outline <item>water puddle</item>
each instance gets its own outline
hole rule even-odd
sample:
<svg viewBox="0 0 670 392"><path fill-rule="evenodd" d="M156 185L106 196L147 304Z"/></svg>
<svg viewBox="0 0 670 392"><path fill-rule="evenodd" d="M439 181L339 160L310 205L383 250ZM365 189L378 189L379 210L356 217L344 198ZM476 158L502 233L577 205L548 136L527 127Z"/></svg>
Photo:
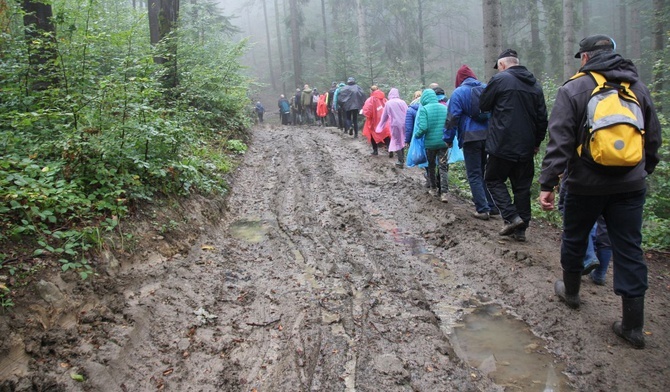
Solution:
<svg viewBox="0 0 670 392"><path fill-rule="evenodd" d="M259 243L264 240L268 230L268 224L258 219L241 219L230 224L229 229L231 235L235 238L251 243Z"/></svg>
<svg viewBox="0 0 670 392"><path fill-rule="evenodd" d="M508 315L497 305L486 305L476 309L463 318L463 323L453 327L452 343L457 354L470 365L477 368L506 390L525 392L561 392L571 391L567 378L562 373L565 365L554 362L554 358L545 351L542 340L534 336L524 323Z"/></svg>

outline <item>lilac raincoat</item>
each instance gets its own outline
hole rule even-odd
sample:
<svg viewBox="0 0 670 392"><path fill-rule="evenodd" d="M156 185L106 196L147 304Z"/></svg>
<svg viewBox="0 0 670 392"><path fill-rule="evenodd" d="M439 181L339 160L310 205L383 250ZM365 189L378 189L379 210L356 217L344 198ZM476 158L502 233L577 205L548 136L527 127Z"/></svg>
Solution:
<svg viewBox="0 0 670 392"><path fill-rule="evenodd" d="M405 142L404 138L405 126L405 121L407 106L406 102L400 99L399 93L396 88L392 88L388 95L388 100L385 107L380 121L375 130L377 133L381 133L386 125L387 122L390 122L391 136L391 141L387 151L391 152L401 150L404 146Z"/></svg>

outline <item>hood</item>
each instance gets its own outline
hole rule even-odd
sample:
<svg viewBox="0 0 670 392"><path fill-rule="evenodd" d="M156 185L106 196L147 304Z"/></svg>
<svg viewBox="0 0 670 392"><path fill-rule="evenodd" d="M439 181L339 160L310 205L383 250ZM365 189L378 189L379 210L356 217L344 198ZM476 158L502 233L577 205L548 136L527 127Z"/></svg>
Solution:
<svg viewBox="0 0 670 392"><path fill-rule="evenodd" d="M513 66L507 69L505 72L508 72L521 81L526 84L531 85L536 85L537 80L531 72L524 66L519 65L517 66Z"/></svg>
<svg viewBox="0 0 670 392"><path fill-rule="evenodd" d="M396 99L400 98L399 92L397 88L391 88L388 95L388 99Z"/></svg>
<svg viewBox="0 0 670 392"><path fill-rule="evenodd" d="M372 97L377 98L381 100L383 100L385 97L385 95L383 91L381 90L375 90L369 95Z"/></svg>
<svg viewBox="0 0 670 392"><path fill-rule="evenodd" d="M620 55L615 53L601 53L590 59L579 71L584 72L592 71L601 73L609 80L618 80L633 83L638 80L638 73L636 68L632 61L625 59Z"/></svg>
<svg viewBox="0 0 670 392"><path fill-rule="evenodd" d="M436 94L434 90L430 89L425 89L422 94L420 100L421 105L424 106L431 103L438 103L437 95Z"/></svg>
<svg viewBox="0 0 670 392"><path fill-rule="evenodd" d="M463 82L465 79L470 78L477 79L475 74L470 67L466 65L462 65L457 72L456 78L455 85L456 88L460 86Z"/></svg>
<svg viewBox="0 0 670 392"><path fill-rule="evenodd" d="M338 87L342 87L345 86L345 83L341 82L338 84Z"/></svg>

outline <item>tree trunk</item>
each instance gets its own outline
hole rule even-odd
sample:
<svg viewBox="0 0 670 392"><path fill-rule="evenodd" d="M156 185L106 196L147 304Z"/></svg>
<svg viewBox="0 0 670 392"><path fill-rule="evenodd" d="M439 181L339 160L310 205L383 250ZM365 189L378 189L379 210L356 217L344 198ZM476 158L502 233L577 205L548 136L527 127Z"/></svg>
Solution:
<svg viewBox="0 0 670 392"><path fill-rule="evenodd" d="M322 16L323 31L324 41L324 53L325 67L325 71L326 75L330 75L329 69L328 52L328 36L327 32L326 13L325 0L321 0Z"/></svg>
<svg viewBox="0 0 670 392"><path fill-rule="evenodd" d="M641 60L641 31L640 20L641 6L639 0L634 0L631 5L630 20L630 24L631 28L630 33L630 57L634 60Z"/></svg>
<svg viewBox="0 0 670 392"><path fill-rule="evenodd" d="M529 14L531 33L531 47L528 55L528 59L527 63L530 70L535 73L536 77L540 78L544 70L545 57L543 47L540 36L540 28L538 0L531 0L529 4Z"/></svg>
<svg viewBox="0 0 670 392"><path fill-rule="evenodd" d="M656 111L663 112L664 93L663 86L664 69L666 65L662 63L664 58L665 31L664 27L666 4L666 0L653 0L653 11L654 9L653 20L652 49L655 62L653 68L653 91L655 95Z"/></svg>
<svg viewBox="0 0 670 392"><path fill-rule="evenodd" d="M270 75L271 82L273 90L277 90L276 80L275 79L273 63L272 61L271 42L267 12L266 0L261 0L262 2L264 19L266 32L266 40L267 44L268 60Z"/></svg>
<svg viewBox="0 0 670 392"><path fill-rule="evenodd" d="M483 15L484 37L484 56L485 80L489 80L495 73L493 66L496 64L498 55L501 51L502 44L501 25L501 7L500 0L483 0Z"/></svg>
<svg viewBox="0 0 670 392"><path fill-rule="evenodd" d="M177 67L177 45L174 39L164 42L165 38L177 27L178 16L179 12L179 0L150 0L148 10L151 44L156 45L160 43L165 43L165 47L168 57L158 56L154 57L155 64L164 64L168 70L167 74L163 78L164 86L170 88L178 86Z"/></svg>
<svg viewBox="0 0 670 392"><path fill-rule="evenodd" d="M297 0L290 0L290 15L291 37L291 41L293 60L294 81L296 86L300 86L302 79L302 72L301 55L299 27L298 19L299 17L298 13L299 11L297 4Z"/></svg>
<svg viewBox="0 0 670 392"><path fill-rule="evenodd" d="M423 6L423 0L418 0L418 22L419 50L419 63L420 77L422 89L426 87L425 67L424 38L424 29Z"/></svg>
<svg viewBox="0 0 670 392"><path fill-rule="evenodd" d="M619 9L619 15L618 44L619 49L620 47L620 52L626 54L627 52L627 33L628 29L627 24L627 17L628 15L626 6L628 1L626 0L620 0Z"/></svg>
<svg viewBox="0 0 670 392"><path fill-rule="evenodd" d="M361 54L367 54L367 36L365 15L365 11L363 5L363 0L356 0L357 14L358 31L359 47Z"/></svg>
<svg viewBox="0 0 670 392"><path fill-rule="evenodd" d="M567 80L572 76L573 76L577 68L575 62L574 56L575 50L574 19L574 7L573 0L563 0L563 80Z"/></svg>
<svg viewBox="0 0 670 392"><path fill-rule="evenodd" d="M56 30L54 25L51 20L53 15L51 5L45 3L28 0L24 0L22 6L24 13L23 20L25 28L25 34L28 46L30 71L29 77L31 88L35 90L44 90L58 82L56 71L52 65L57 58L58 54L56 47Z"/></svg>
<svg viewBox="0 0 670 392"><path fill-rule="evenodd" d="M588 36L590 32L588 26L589 28L590 16L590 7L589 0L582 0L582 27L581 32L582 38ZM621 0L622 2L627 0Z"/></svg>
<svg viewBox="0 0 670 392"><path fill-rule="evenodd" d="M285 69L284 57L282 44L281 25L282 18L280 12L278 5L278 0L274 0L276 25L278 50L280 62L280 79L282 83L282 93L286 95L286 85L284 77Z"/></svg>

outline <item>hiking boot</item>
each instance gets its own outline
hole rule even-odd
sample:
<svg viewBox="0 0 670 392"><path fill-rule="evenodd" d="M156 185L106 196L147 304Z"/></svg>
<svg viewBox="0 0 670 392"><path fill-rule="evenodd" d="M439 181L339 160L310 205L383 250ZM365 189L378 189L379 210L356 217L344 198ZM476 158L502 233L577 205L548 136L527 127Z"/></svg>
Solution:
<svg viewBox="0 0 670 392"><path fill-rule="evenodd" d="M590 278L593 283L600 286L604 286L606 283L605 278L601 278L596 276L595 271L594 271L589 274L589 276Z"/></svg>
<svg viewBox="0 0 670 392"><path fill-rule="evenodd" d="M485 212L474 212L473 215L474 218L482 220L489 220L490 216L489 217L489 212L483 211Z"/></svg>
<svg viewBox="0 0 670 392"><path fill-rule="evenodd" d="M555 293L559 298L562 301L569 307L573 309L578 309L580 305L580 300L579 293L581 281L581 273L571 273L563 271L563 280L557 280L554 287Z"/></svg>
<svg viewBox="0 0 670 392"><path fill-rule="evenodd" d="M523 219L518 216L514 217L509 223L505 224L503 228L499 233L499 235L503 236L507 236L511 234L518 228L524 225L525 224L523 220Z"/></svg>
<svg viewBox="0 0 670 392"><path fill-rule="evenodd" d="M404 168L404 163L402 162L396 162L395 165L398 168L402 168L400 169Z"/></svg>
<svg viewBox="0 0 670 392"><path fill-rule="evenodd" d="M596 259L590 261L585 265L583 270L582 272L582 276L588 275L598 267L600 266L600 262Z"/></svg>
<svg viewBox="0 0 670 392"><path fill-rule="evenodd" d="M431 196L436 197L438 196L438 192L436 188L431 188L430 190L429 188L428 194Z"/></svg>
<svg viewBox="0 0 670 392"><path fill-rule="evenodd" d="M349 129L349 135L353 135L353 129Z"/></svg>
<svg viewBox="0 0 670 392"><path fill-rule="evenodd" d="M501 215L499 210L497 209L491 209L489 212L489 216L492 218L496 218L500 216Z"/></svg>
<svg viewBox="0 0 670 392"><path fill-rule="evenodd" d="M378 151L374 150L376 151L372 151L370 155L376 156L378 155Z"/></svg>
<svg viewBox="0 0 670 392"><path fill-rule="evenodd" d="M389 152L389 158L393 158L394 155L393 152Z"/></svg>
<svg viewBox="0 0 670 392"><path fill-rule="evenodd" d="M448 194L447 193L443 193L440 195L440 199L442 203L447 203L449 202L448 198Z"/></svg>
<svg viewBox="0 0 670 392"><path fill-rule="evenodd" d="M626 298L622 297L622 320L614 323L612 327L615 334L629 342L635 349L643 349L645 346L645 340L643 331L644 311L644 297L630 298Z"/></svg>
<svg viewBox="0 0 670 392"><path fill-rule="evenodd" d="M526 237L525 230L516 230L511 236L513 239L519 242L524 242L526 241Z"/></svg>

